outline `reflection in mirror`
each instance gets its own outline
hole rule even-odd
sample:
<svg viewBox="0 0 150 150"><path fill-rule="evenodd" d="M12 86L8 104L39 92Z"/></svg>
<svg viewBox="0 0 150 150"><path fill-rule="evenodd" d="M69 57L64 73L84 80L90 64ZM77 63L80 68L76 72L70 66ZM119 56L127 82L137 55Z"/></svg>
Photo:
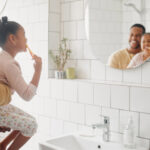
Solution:
<svg viewBox="0 0 150 150"><path fill-rule="evenodd" d="M142 36L145 31L145 27L148 26L148 21L146 17L148 13L150 13L149 9L147 8L145 0L140 0L136 1L130 0L86 0L85 15L86 27L86 31L88 39L87 45L90 50L93 54L95 58L108 65L114 68L120 69L135 68L143 63L148 60L149 46L145 46L147 50L141 49L142 41L145 42L145 36L147 39L148 34L142 37ZM141 57L145 57L142 60ZM88 21L88 26L86 25ZM147 30L148 32L148 27Z"/></svg>
<svg viewBox="0 0 150 150"><path fill-rule="evenodd" d="M150 58L150 33L147 33L143 34L141 41L141 52L137 53L132 59L127 67L128 68L133 68L137 67L142 64L147 60Z"/></svg>
<svg viewBox="0 0 150 150"><path fill-rule="evenodd" d="M143 25L139 24L133 24L135 25L131 26L129 36L129 41L128 39L129 44L128 48L126 48L122 50L120 50L116 52L112 53L108 60L108 64L111 68L112 67L119 69L123 69L135 67L136 66L132 63L132 59L138 54L141 52L141 38L142 36L145 32L145 27ZM137 65L138 67L138 62L136 63ZM136 60L135 58L134 60Z"/></svg>

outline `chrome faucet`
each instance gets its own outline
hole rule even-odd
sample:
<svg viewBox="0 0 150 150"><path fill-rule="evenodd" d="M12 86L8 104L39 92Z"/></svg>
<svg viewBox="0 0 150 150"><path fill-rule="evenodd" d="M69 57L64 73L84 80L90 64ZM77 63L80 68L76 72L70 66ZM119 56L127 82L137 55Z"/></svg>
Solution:
<svg viewBox="0 0 150 150"><path fill-rule="evenodd" d="M104 119L104 123L103 124L97 123L99 124L93 124L92 127L93 129L98 128L103 128L103 141L107 142L110 141L110 120L108 116L102 116Z"/></svg>

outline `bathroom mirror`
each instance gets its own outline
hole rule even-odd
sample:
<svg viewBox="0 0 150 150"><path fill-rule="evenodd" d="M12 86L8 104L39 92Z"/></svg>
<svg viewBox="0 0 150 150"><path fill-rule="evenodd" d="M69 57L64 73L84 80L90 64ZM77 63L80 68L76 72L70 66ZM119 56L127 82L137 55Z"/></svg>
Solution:
<svg viewBox="0 0 150 150"><path fill-rule="evenodd" d="M0 17L6 5L7 1L8 0L0 0Z"/></svg>
<svg viewBox="0 0 150 150"><path fill-rule="evenodd" d="M146 61L141 61L140 64L136 63L136 65L129 65L129 64L135 55L135 54L125 54L129 52L126 50L130 47L131 43L130 44L129 39L131 32L130 28L134 24L143 24L148 32L148 28L147 15L150 11L146 10L146 0L91 0L86 0L85 9L85 27L87 40L86 47L92 52L94 59L97 59L109 66L119 69L135 68L145 62ZM116 65L112 65L112 64L115 60L118 64ZM132 40L132 44L134 45L137 41ZM120 61L115 57L121 57ZM120 53L120 51L118 56L118 53L119 50L124 50ZM136 54L140 54L139 53L139 48ZM128 58L128 60L125 60L126 55ZM147 56L146 62L147 61L149 57ZM123 65L120 66L121 62ZM117 56L116 55L116 50L117 52Z"/></svg>

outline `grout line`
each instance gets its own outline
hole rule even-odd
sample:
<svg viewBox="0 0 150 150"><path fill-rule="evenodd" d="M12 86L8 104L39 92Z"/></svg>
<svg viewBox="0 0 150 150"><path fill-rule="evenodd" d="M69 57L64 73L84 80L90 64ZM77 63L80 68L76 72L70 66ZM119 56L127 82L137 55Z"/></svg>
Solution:
<svg viewBox="0 0 150 150"><path fill-rule="evenodd" d="M131 87L128 87L129 89L128 88L129 92L129 112L131 109Z"/></svg>
<svg viewBox="0 0 150 150"><path fill-rule="evenodd" d="M139 123L138 130L138 135L140 138L140 121L141 117L139 112L138 115L138 125Z"/></svg>
<svg viewBox="0 0 150 150"><path fill-rule="evenodd" d="M110 84L109 87L110 91L109 89L110 96L109 101L110 99L110 108L112 108L111 103L111 97L112 89L111 91L112 88Z"/></svg>

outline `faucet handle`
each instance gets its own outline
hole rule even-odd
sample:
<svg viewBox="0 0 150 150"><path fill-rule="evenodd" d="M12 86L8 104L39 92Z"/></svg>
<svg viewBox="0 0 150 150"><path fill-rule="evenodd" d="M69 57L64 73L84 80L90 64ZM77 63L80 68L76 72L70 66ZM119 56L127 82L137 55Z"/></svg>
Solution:
<svg viewBox="0 0 150 150"><path fill-rule="evenodd" d="M108 116L104 116L104 124L109 124L110 122L110 118Z"/></svg>
<svg viewBox="0 0 150 150"><path fill-rule="evenodd" d="M99 115L100 116L104 118L104 124L109 124L110 122L110 117L109 116Z"/></svg>

